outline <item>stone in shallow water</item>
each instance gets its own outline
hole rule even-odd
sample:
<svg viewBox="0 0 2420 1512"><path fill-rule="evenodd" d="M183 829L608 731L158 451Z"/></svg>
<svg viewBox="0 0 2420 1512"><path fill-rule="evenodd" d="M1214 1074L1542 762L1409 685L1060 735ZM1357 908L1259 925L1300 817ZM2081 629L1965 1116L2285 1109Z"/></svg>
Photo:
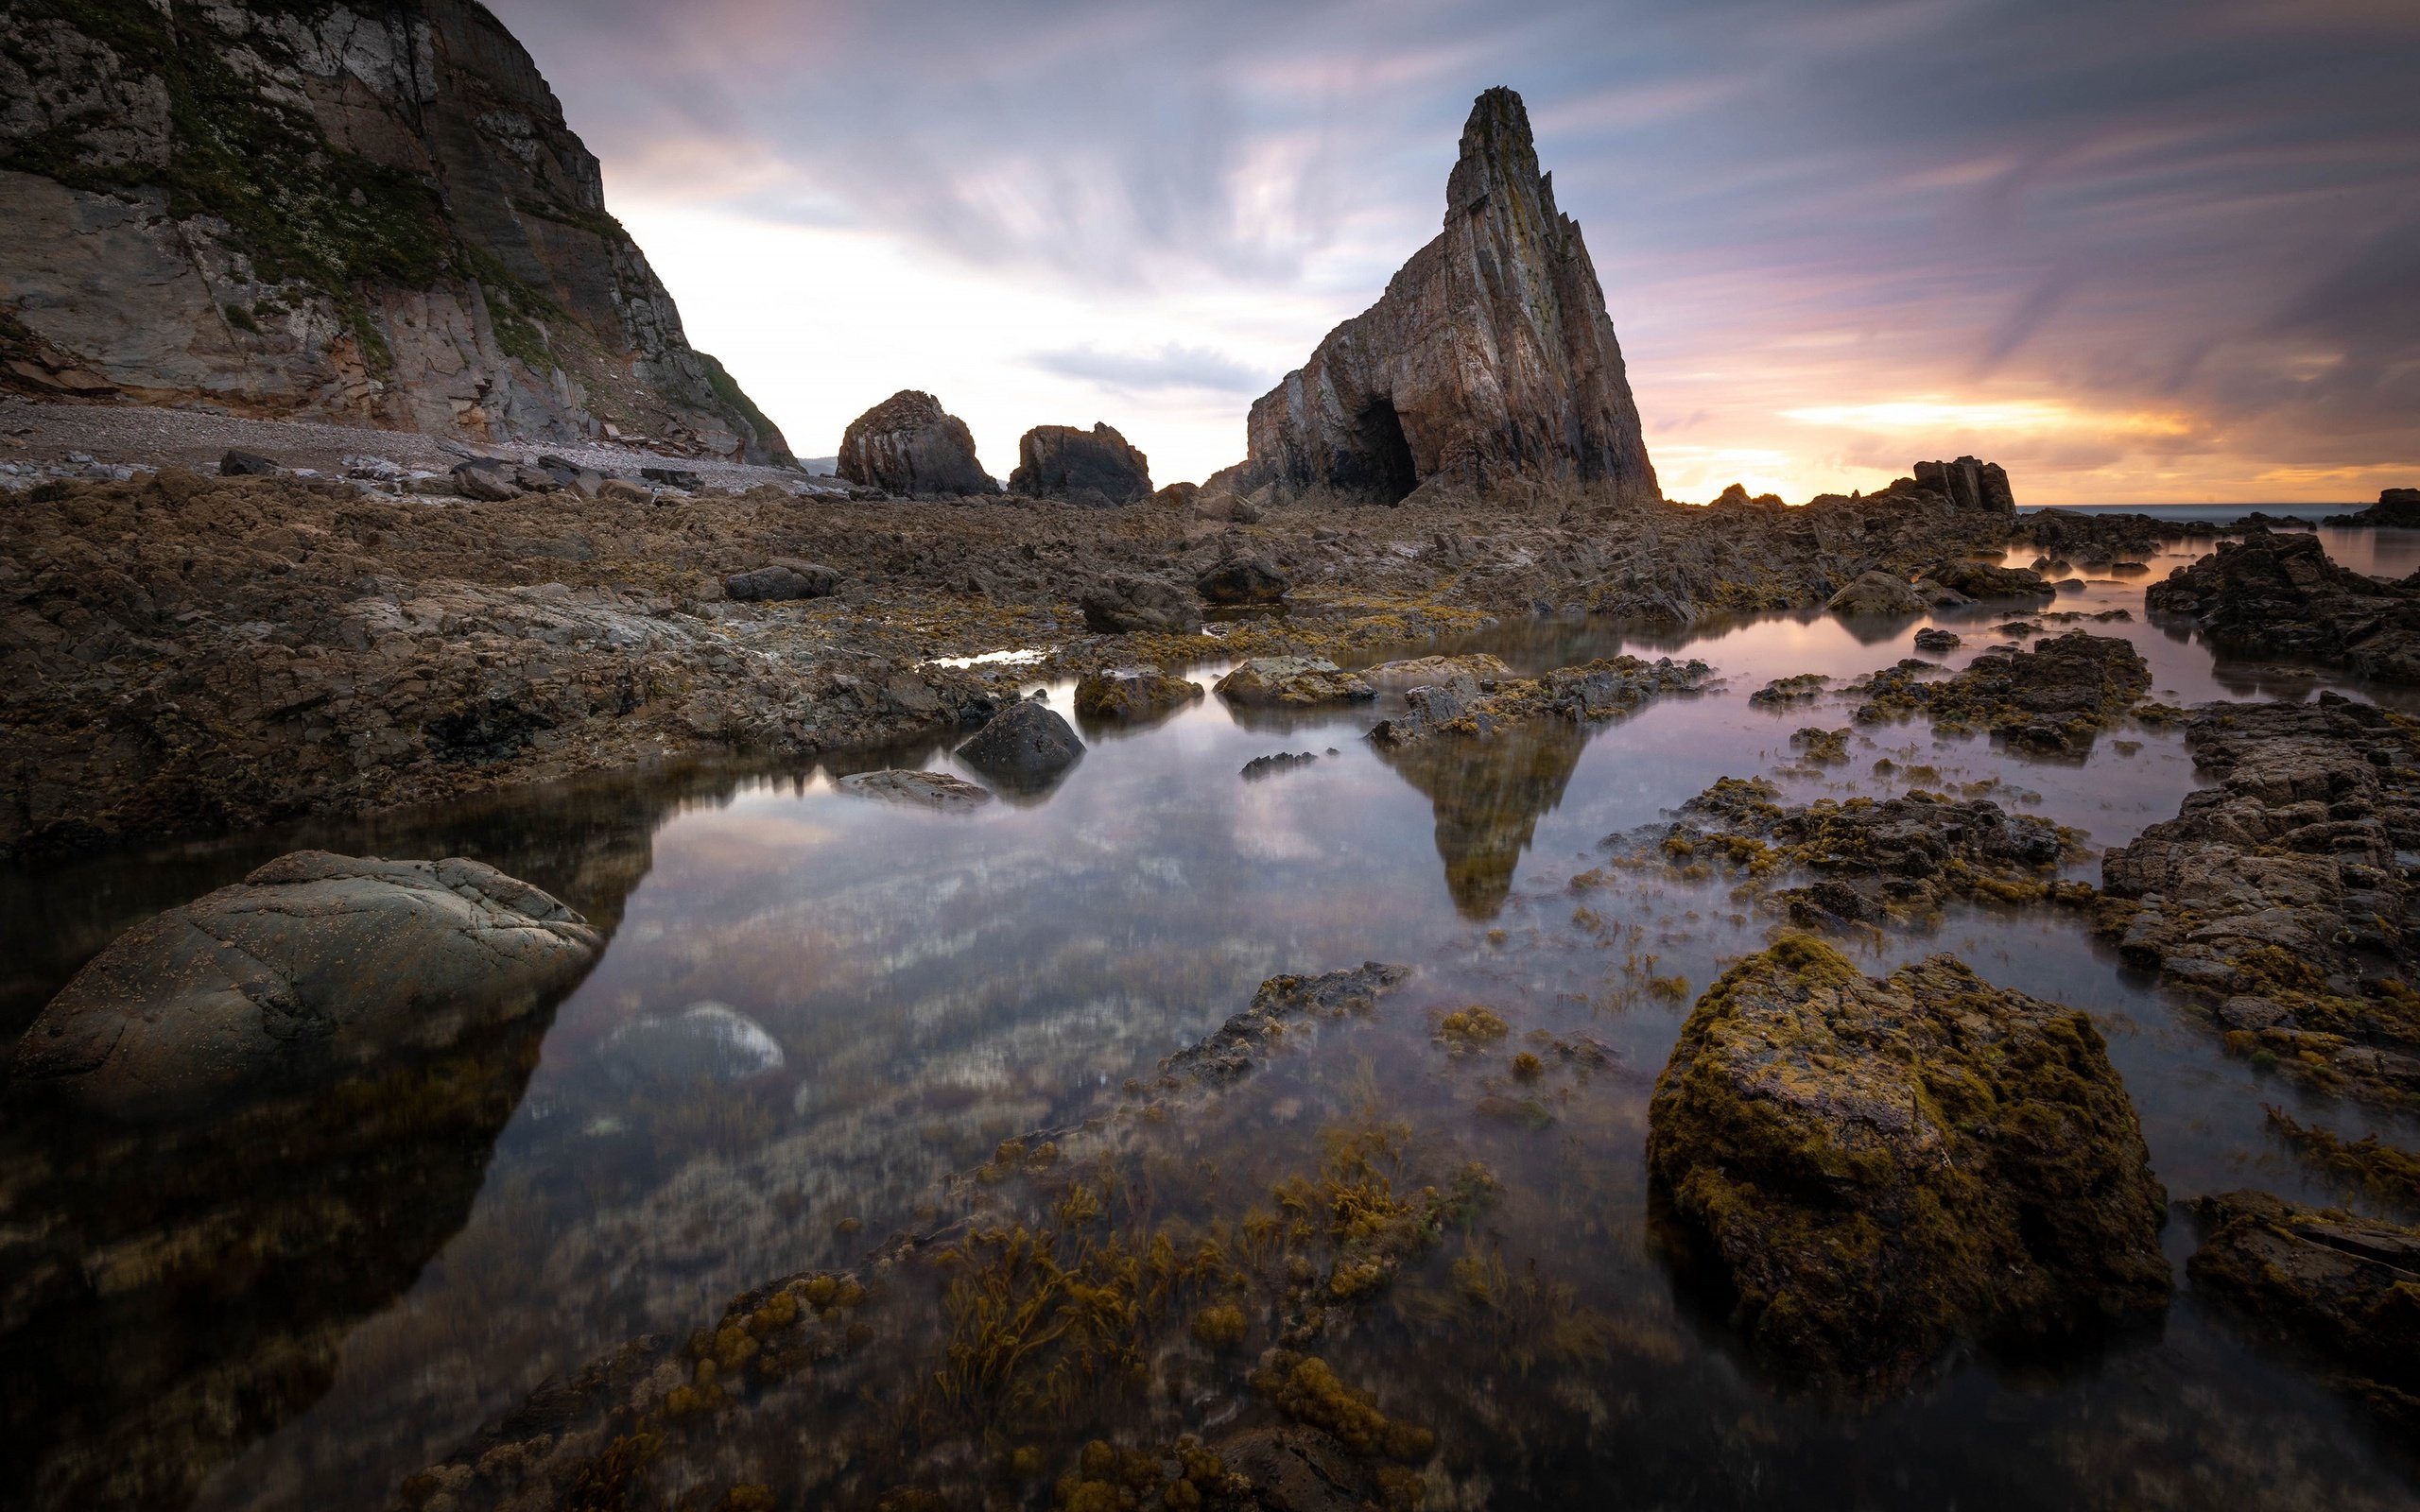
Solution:
<svg viewBox="0 0 2420 1512"><path fill-rule="evenodd" d="M1200 684L1167 673L1152 665L1116 667L1085 675L1079 682L1073 699L1076 713L1087 720L1113 721L1149 719L1204 696Z"/></svg>
<svg viewBox="0 0 2420 1512"><path fill-rule="evenodd" d="M991 801L993 796L982 787L948 774L921 770L887 769L840 777L834 785L837 791L908 806L927 808L944 812L963 812Z"/></svg>
<svg viewBox="0 0 2420 1512"><path fill-rule="evenodd" d="M602 1044L598 1054L617 1080L683 1084L702 1081L724 1085L781 1070L786 1061L779 1043L758 1022L726 1004L706 1000L691 1005L674 1016L641 1018L615 1030Z"/></svg>
<svg viewBox="0 0 2420 1512"><path fill-rule="evenodd" d="M956 751L958 758L1004 786L1027 791L1047 787L1082 757L1085 747L1064 719L1039 702L1024 699L1004 709Z"/></svg>
<svg viewBox="0 0 2420 1512"><path fill-rule="evenodd" d="M1215 690L1230 702L1249 706L1305 706L1370 700L1375 696L1375 690L1357 676L1341 671L1332 661L1305 657L1271 657L1248 660L1230 671L1215 684Z"/></svg>

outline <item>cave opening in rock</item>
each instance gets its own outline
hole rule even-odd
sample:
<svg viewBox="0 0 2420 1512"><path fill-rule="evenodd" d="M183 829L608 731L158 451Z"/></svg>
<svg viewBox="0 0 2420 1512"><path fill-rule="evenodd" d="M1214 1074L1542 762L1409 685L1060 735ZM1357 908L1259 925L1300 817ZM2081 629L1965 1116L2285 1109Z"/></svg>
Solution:
<svg viewBox="0 0 2420 1512"><path fill-rule="evenodd" d="M1385 503L1395 504L1410 493L1419 482L1413 455L1396 409L1389 397L1374 398L1358 416L1357 426L1366 471L1365 485Z"/></svg>

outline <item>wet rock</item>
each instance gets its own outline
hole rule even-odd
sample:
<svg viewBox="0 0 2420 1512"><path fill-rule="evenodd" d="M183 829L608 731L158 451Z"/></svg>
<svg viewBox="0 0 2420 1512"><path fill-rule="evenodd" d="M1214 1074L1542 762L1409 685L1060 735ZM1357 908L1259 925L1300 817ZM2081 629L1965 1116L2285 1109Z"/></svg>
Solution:
<svg viewBox="0 0 2420 1512"><path fill-rule="evenodd" d="M727 1084L782 1070L786 1059L781 1046L757 1022L726 1004L701 1000L670 1016L640 1018L617 1028L602 1042L597 1053L614 1079L627 1083L652 1083L677 1088L701 1083Z"/></svg>
<svg viewBox="0 0 2420 1512"><path fill-rule="evenodd" d="M260 867L243 881L134 926L90 963L48 1005L16 1048L11 1076L19 1085L49 1088L86 1107L134 1119L186 1114L336 1066L371 1062L397 1049L441 1047L472 1029L525 1015L576 981L596 956L602 938L576 914L544 893L472 860L389 861L301 850Z"/></svg>
<svg viewBox="0 0 2420 1512"><path fill-rule="evenodd" d="M1109 574L1083 593L1079 601L1087 629L1099 634L1148 632L1182 633L1200 628L1201 610L1194 596L1156 578Z"/></svg>
<svg viewBox="0 0 2420 1512"><path fill-rule="evenodd" d="M1876 723L1910 713L1924 713L1942 732L1985 730L2023 750L2076 756L2089 750L2107 722L2136 707L2150 688L2150 668L2128 640L2074 631L2042 640L2031 650L1988 649L1956 676L1944 680L1923 680L1941 670L1933 663L1912 660L1873 674L1848 690L1862 699L1854 716L1860 723Z"/></svg>
<svg viewBox="0 0 2420 1512"><path fill-rule="evenodd" d="M1305 363L1251 408L1243 485L1317 486L1393 503L1433 478L1482 490L1516 476L1599 485L1621 498L1651 502L1659 495L1617 342L1579 226L1557 210L1549 180L1540 172L1525 107L1513 91L1494 88L1476 100L1447 187L1444 230L1397 273L1375 306L1333 331Z"/></svg>
<svg viewBox="0 0 2420 1512"><path fill-rule="evenodd" d="M836 465L839 478L898 495L996 493L999 486L979 464L971 432L962 420L946 413L934 395L904 389L861 415L846 428Z"/></svg>
<svg viewBox="0 0 2420 1512"><path fill-rule="evenodd" d="M2192 616L2209 641L2233 650L2341 665L2361 676L2399 681L2420 681L2420 575L2396 583L2369 577L2331 561L2317 537L2254 530L2238 542L2220 541L2214 553L2145 589L2146 608L2159 613Z"/></svg>
<svg viewBox="0 0 2420 1512"><path fill-rule="evenodd" d="M1512 678L1511 666L1488 652L1448 656L1432 656L1391 662L1361 669L1357 675L1380 692L1402 692L1415 687L1444 684L1466 679L1475 690L1479 683Z"/></svg>
<svg viewBox="0 0 2420 1512"><path fill-rule="evenodd" d="M225 477L247 476L277 476L285 470L273 459L252 453L231 449L223 455L218 465L218 474Z"/></svg>
<svg viewBox="0 0 2420 1512"><path fill-rule="evenodd" d="M2338 1211L2320 1211L2249 1190L2207 1196L2194 1204L2206 1234L2187 1266L2196 1289L2221 1297L2270 1333L2291 1341L2327 1362L2337 1381L2406 1433L2420 1432L2420 1229Z"/></svg>
<svg viewBox="0 0 2420 1512"><path fill-rule="evenodd" d="M2407 528L2420 528L2420 488L2389 488L2381 490L2377 503L2367 508L2354 513L2326 517L2323 524L2338 526Z"/></svg>
<svg viewBox="0 0 2420 1512"><path fill-rule="evenodd" d="M2198 770L2216 782L2187 795L2175 818L2149 826L2136 840L2105 854L2100 929L2129 959L2224 1002L2218 1015L2231 1049L2273 1060L2287 1075L2322 1090L2390 1102L2420 1096L2420 1001L2408 985L2420 980L2420 933L2411 929L2411 864L2420 860L2420 748L2394 714L2324 692L2312 703L2211 704L2196 712L2185 736Z"/></svg>
<svg viewBox="0 0 2420 1512"><path fill-rule="evenodd" d="M1698 1003L1659 1080L1650 1109L1648 1166L1684 1264L1720 1272L1736 1298L1732 1320L1758 1351L1790 1375L1879 1391L1905 1383L1957 1339L2083 1333L2166 1307L2170 1277L2157 1239L2167 1207L2128 1095L2086 1014L1987 984L1951 955L1937 955L1875 981L1823 943L1794 936L1731 968Z"/></svg>
<svg viewBox="0 0 2420 1512"><path fill-rule="evenodd" d="M1197 578L1196 591L1205 602L1225 607L1281 603L1290 587L1288 577L1266 559L1258 557L1238 557L1223 560Z"/></svg>
<svg viewBox="0 0 2420 1512"><path fill-rule="evenodd" d="M1082 757L1084 746L1064 719L1039 701L1022 700L1012 703L991 719L975 736L956 749L957 757L1003 786L1030 792L1049 786Z"/></svg>
<svg viewBox="0 0 2420 1512"><path fill-rule="evenodd" d="M1247 782L1256 782L1302 766L1315 765L1320 759L1314 752L1305 751L1299 753L1279 752L1252 759L1240 770L1240 777Z"/></svg>
<svg viewBox="0 0 2420 1512"><path fill-rule="evenodd" d="M1806 673L1774 679L1750 696L1750 703L1760 706L1776 707L1816 699L1822 696L1831 679L1827 675Z"/></svg>
<svg viewBox="0 0 2420 1512"><path fill-rule="evenodd" d="M893 768L855 774L835 781L836 791L903 805L944 812L963 812L992 801L992 794L978 785L945 773Z"/></svg>
<svg viewBox="0 0 2420 1512"><path fill-rule="evenodd" d="M1038 426L1025 433L1019 443L1020 462L1008 482L1011 493L1038 497L1063 498L1074 502L1127 505L1152 495L1147 457L1107 423L1097 423L1090 432L1068 426Z"/></svg>
<svg viewBox="0 0 2420 1512"><path fill-rule="evenodd" d="M1249 706L1307 706L1372 700L1376 691L1359 678L1342 671L1326 659L1301 657L1276 657L1247 660L1217 681L1215 691L1233 703Z"/></svg>
<svg viewBox="0 0 2420 1512"><path fill-rule="evenodd" d="M1955 633L1943 628L1927 627L1917 631L1914 637L1914 644L1917 651L1940 654L1954 651L1962 644L1962 638Z"/></svg>
<svg viewBox="0 0 2420 1512"><path fill-rule="evenodd" d="M1167 673L1155 666L1143 665L1114 668L1086 675L1079 680L1073 700L1076 713L1084 719L1106 721L1149 720L1204 696L1201 684Z"/></svg>
<svg viewBox="0 0 2420 1512"><path fill-rule="evenodd" d="M831 595L838 586L838 575L829 567L794 558L777 558L766 566L729 576L724 581L728 595L737 601L774 601L814 598Z"/></svg>
<svg viewBox="0 0 2420 1512"><path fill-rule="evenodd" d="M2009 568L1976 560L1953 560L1934 566L1925 576L1930 581L1973 600L2052 595L2056 592L2037 572L2023 568Z"/></svg>
<svg viewBox="0 0 2420 1512"><path fill-rule="evenodd" d="M1836 593L1824 607L1829 610L1840 614L1876 616L1911 615L1923 612L1928 606L1927 600L1904 579L1883 572L1870 570Z"/></svg>
<svg viewBox="0 0 2420 1512"><path fill-rule="evenodd" d="M1701 660L1679 663L1667 657L1651 663L1624 655L1552 671L1537 679L1509 679L1479 682L1463 674L1406 691L1407 713L1375 726L1368 737L1379 747L1403 747L1442 735L1486 737L1513 725L1551 717L1576 722L1607 718L1630 713L1659 696L1702 691L1714 678L1714 669Z"/></svg>
<svg viewBox="0 0 2420 1512"><path fill-rule="evenodd" d="M1313 1429L1291 1425L1251 1430L1219 1441L1214 1451L1227 1470L1252 1483L1252 1506L1266 1512L1356 1512L1374 1503L1368 1470L1331 1435Z"/></svg>
<svg viewBox="0 0 2420 1512"><path fill-rule="evenodd" d="M2019 515L2011 535L2011 544L2034 544L2051 560L2087 560L2152 556L2169 541L2210 538L2219 527L2206 521L2172 521L2142 514L2088 514L2054 508Z"/></svg>
<svg viewBox="0 0 2420 1512"><path fill-rule="evenodd" d="M1289 1020L1337 1018L1374 1012L1379 998L1413 974L1409 967L1366 961L1361 967L1307 977L1282 974L1263 981L1250 1005L1202 1040L1162 1060L1162 1071L1215 1084L1232 1082L1245 1075Z"/></svg>

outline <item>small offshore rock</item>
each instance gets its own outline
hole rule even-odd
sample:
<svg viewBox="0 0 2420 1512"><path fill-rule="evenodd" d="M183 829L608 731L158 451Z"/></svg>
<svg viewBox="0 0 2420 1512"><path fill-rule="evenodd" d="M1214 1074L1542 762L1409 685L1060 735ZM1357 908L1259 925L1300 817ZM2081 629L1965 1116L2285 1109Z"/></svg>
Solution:
<svg viewBox="0 0 2420 1512"><path fill-rule="evenodd" d="M1064 718L1037 700L1021 700L1011 704L992 718L974 737L957 748L956 757L1000 783L1013 789L1035 790L1049 785L1082 757L1085 747Z"/></svg>
<svg viewBox="0 0 2420 1512"><path fill-rule="evenodd" d="M1231 1082L1246 1075L1286 1021L1301 1018L1334 1018L1374 1011L1378 999L1413 974L1409 967L1366 961L1361 967L1308 977L1282 975L1268 978L1259 986L1250 1005L1199 1042L1162 1060L1161 1070L1213 1083Z"/></svg>
<svg viewBox="0 0 2420 1512"><path fill-rule="evenodd" d="M953 775L932 771L892 768L850 775L834 782L836 791L903 805L946 812L963 812L992 801L993 795L986 789Z"/></svg>
<svg viewBox="0 0 2420 1512"><path fill-rule="evenodd" d="M1917 631L1914 637L1914 646L1918 651L1938 654L1946 653L1958 649L1962 644L1962 636L1943 628L1927 627Z"/></svg>
<svg viewBox="0 0 2420 1512"><path fill-rule="evenodd" d="M1290 587L1288 577L1264 558L1253 557L1229 558L1212 567L1196 580L1196 591L1205 602L1221 606L1240 606L1281 603Z"/></svg>
<svg viewBox="0 0 2420 1512"><path fill-rule="evenodd" d="M2375 505L2355 513L2325 517L2322 524L2334 526L2420 528L2420 488L2390 488L2381 490L2377 501Z"/></svg>
<svg viewBox="0 0 2420 1512"><path fill-rule="evenodd" d="M1940 954L1876 981L1826 945L1799 936L1737 964L1704 994L1685 1026L1650 1104L1649 1177L1674 1214L1670 1236L1685 1261L1721 1272L1736 1298L1732 1320L1758 1351L1792 1376L1878 1391L1904 1383L1957 1339L2082 1332L2165 1309L2171 1280L2158 1239L2167 1208L2131 1101L2086 1014L1987 984L1956 958Z"/></svg>
<svg viewBox="0 0 2420 1512"><path fill-rule="evenodd" d="M1140 665L1113 668L1086 675L1080 679L1073 698L1074 711L1083 718L1103 721L1148 719L1204 696L1204 690L1197 682L1167 673L1155 666Z"/></svg>
<svg viewBox="0 0 2420 1512"><path fill-rule="evenodd" d="M1147 456L1128 443L1122 434L1105 423L1096 423L1090 432L1068 426L1046 425L1031 428L1019 440L1019 464L1010 478L1009 489L1014 494L1065 499L1073 502L1125 506L1152 496Z"/></svg>
<svg viewBox="0 0 2420 1512"><path fill-rule="evenodd" d="M1250 659L1230 671L1215 684L1215 691L1233 703L1249 706L1305 706L1371 700L1376 694L1370 684L1324 659L1302 657L1275 657Z"/></svg>
<svg viewBox="0 0 2420 1512"><path fill-rule="evenodd" d="M1201 613L1197 598L1159 579L1121 575L1105 576L1082 594L1080 604L1087 629L1098 634L1139 632L1186 633L1201 627Z"/></svg>
<svg viewBox="0 0 2420 1512"><path fill-rule="evenodd" d="M1438 655L1391 662L1361 669L1357 675L1380 692L1401 692L1416 687L1446 684L1467 679L1474 690L1487 682L1512 678L1512 669L1497 657L1487 653L1468 653L1451 656Z"/></svg>
<svg viewBox="0 0 2420 1512"><path fill-rule="evenodd" d="M394 861L302 850L272 860L235 884L133 926L97 955L51 1001L16 1048L11 1078L20 1085L52 1088L82 1106L133 1119L180 1115L337 1066L375 1060L397 1051L436 1048L480 1025L520 1017L575 981L596 958L603 938L576 913L544 892L473 860Z"/></svg>
<svg viewBox="0 0 2420 1512"><path fill-rule="evenodd" d="M1253 782L1278 775L1300 766L1314 765L1321 759L1316 753L1306 751L1300 753L1280 752L1254 758L1242 766L1239 774L1244 781Z"/></svg>
<svg viewBox="0 0 2420 1512"><path fill-rule="evenodd" d="M904 389L860 415L846 427L837 462L838 475L845 481L903 496L940 494L996 494L999 485L979 464L971 431L962 420L947 413L934 395Z"/></svg>

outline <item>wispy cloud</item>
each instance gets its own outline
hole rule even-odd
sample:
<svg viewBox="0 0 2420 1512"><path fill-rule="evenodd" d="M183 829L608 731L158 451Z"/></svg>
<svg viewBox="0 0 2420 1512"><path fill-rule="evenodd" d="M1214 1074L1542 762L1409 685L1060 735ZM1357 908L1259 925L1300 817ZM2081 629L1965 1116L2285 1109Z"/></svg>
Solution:
<svg viewBox="0 0 2420 1512"><path fill-rule="evenodd" d="M1172 343L1150 352L1103 352L1089 345L1032 353L1028 359L1034 368L1064 377L1092 382L1115 392L1193 389L1254 397L1270 387L1275 375L1264 373L1216 351Z"/></svg>

